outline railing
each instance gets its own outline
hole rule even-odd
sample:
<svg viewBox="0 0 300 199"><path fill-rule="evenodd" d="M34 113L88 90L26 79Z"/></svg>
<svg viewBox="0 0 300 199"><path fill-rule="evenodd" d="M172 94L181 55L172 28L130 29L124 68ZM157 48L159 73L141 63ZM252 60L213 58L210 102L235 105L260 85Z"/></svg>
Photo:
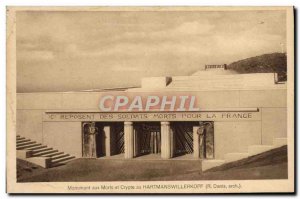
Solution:
<svg viewBox="0 0 300 199"><path fill-rule="evenodd" d="M225 70L227 69L227 65L225 64L221 65L205 65L205 70L208 69L216 69L219 68L217 69L222 68Z"/></svg>

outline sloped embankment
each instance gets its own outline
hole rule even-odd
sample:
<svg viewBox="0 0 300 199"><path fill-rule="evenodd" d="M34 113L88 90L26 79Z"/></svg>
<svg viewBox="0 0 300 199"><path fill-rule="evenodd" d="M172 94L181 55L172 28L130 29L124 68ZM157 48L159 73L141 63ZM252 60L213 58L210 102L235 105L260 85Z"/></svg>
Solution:
<svg viewBox="0 0 300 199"><path fill-rule="evenodd" d="M287 146L284 146L277 148L257 155L237 161L226 164L210 169L206 172L220 171L224 171L230 169L242 169L260 167L270 165L274 165L284 163L288 162L287 161Z"/></svg>

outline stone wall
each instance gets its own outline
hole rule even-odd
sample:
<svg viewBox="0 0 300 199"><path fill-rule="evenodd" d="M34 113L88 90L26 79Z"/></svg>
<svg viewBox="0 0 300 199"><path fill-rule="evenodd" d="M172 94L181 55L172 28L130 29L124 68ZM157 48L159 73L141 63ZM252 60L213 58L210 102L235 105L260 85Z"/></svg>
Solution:
<svg viewBox="0 0 300 199"><path fill-rule="evenodd" d="M271 144L274 137L286 137L287 133L287 118L286 89L261 89L259 90L228 90L176 92L176 95L195 95L197 99L197 105L200 109L231 108L258 108L261 114L261 121L226 122L219 121L215 123L215 142L216 158L222 158L223 154L230 152L238 152L233 150L237 149L239 153L246 150L247 145L260 144ZM81 122L65 122L67 123L57 122L53 123L49 122L42 122L43 113L47 111L56 111L60 112L69 111L98 111L98 105L100 97L104 93L96 92L76 92L71 93L23 93L17 94L17 134L24 136L77 156L81 154ZM170 92L166 91L162 95L173 95L174 91ZM131 91L131 95L140 94Z"/></svg>

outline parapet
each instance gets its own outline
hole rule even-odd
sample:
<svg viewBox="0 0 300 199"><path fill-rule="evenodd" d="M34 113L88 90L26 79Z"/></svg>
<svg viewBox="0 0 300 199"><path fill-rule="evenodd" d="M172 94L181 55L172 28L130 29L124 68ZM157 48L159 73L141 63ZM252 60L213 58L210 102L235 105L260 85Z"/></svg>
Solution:
<svg viewBox="0 0 300 199"><path fill-rule="evenodd" d="M172 78L170 77L144 77L146 78L142 78L141 84L142 88L165 88L172 80Z"/></svg>

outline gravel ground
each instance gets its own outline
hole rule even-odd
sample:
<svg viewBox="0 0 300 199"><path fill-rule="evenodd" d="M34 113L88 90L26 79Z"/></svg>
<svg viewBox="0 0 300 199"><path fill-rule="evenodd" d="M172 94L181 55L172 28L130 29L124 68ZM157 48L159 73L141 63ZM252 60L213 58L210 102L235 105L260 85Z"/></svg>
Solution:
<svg viewBox="0 0 300 199"><path fill-rule="evenodd" d="M63 181L67 182L74 181L129 181L162 180L224 180L247 179L283 179L287 178L287 148L285 146L262 154L214 168L206 172L201 172L201 161L189 160L124 160L102 159L76 159L63 166L46 169L39 167L21 160L17 160L17 168L18 182L56 182Z"/></svg>

